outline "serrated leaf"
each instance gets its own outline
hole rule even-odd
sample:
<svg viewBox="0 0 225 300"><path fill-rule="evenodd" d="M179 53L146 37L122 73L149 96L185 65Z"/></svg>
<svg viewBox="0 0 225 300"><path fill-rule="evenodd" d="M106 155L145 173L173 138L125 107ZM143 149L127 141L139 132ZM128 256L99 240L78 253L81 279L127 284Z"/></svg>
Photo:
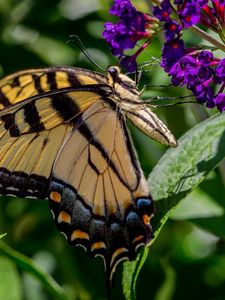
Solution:
<svg viewBox="0 0 225 300"><path fill-rule="evenodd" d="M225 156L225 114L224 113L212 117L203 122L190 130L178 140L178 148L172 149L168 149L151 173L148 180L153 198L155 200L156 214L153 220L152 225L155 233L155 237L152 242L153 243L156 239L161 229L167 220L172 209L194 189L206 176L210 171L214 169ZM123 274L127 274L129 271L129 263L135 272L127 278L123 275L124 294L127 300L134 299L136 280L132 280L137 277L141 268L134 267L140 263L138 259L134 262L127 262L124 266L124 270ZM143 265L143 258L141 262Z"/></svg>

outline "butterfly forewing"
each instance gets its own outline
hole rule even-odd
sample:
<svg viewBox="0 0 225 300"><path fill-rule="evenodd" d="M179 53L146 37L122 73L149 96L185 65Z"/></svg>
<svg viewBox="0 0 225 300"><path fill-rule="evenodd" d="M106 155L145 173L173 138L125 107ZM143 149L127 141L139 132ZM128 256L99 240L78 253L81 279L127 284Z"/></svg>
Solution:
<svg viewBox="0 0 225 300"><path fill-rule="evenodd" d="M22 197L30 197L47 198L48 182L53 163L60 147L68 133L72 130L74 119L79 118L81 114L99 98L98 93L87 91L76 91L73 89L65 92L63 88L60 92L51 94L46 97L47 93L38 97L34 96L2 110L0 114L0 192L3 194L14 195Z"/></svg>
<svg viewBox="0 0 225 300"><path fill-rule="evenodd" d="M53 92L65 88L77 87L87 85L106 84L106 76L102 75L98 73L82 69L77 68L73 68L53 67L55 68L35 69L27 70L16 73L8 76L0 80L0 110L4 108L19 102L23 100L34 96L43 94L47 92Z"/></svg>

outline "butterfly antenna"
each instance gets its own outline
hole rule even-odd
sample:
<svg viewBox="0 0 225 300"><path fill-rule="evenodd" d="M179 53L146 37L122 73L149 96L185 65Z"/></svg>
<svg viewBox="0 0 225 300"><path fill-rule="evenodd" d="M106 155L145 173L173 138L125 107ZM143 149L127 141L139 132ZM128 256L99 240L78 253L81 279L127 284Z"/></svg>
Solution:
<svg viewBox="0 0 225 300"><path fill-rule="evenodd" d="M96 63L90 55L87 50L80 38L76 35L70 35L70 40L67 41L67 43L71 43L71 42L75 43L75 44L81 51L86 57L89 61L99 69L102 71L106 71L106 70Z"/></svg>
<svg viewBox="0 0 225 300"><path fill-rule="evenodd" d="M194 101L188 100L182 100L188 98L193 97L193 95L185 95L187 96L173 97L162 97L158 96L148 99L143 100L147 105L151 105L151 106L160 108L162 107L166 107L179 105L186 104L201 104L202 106L202 103L200 103L195 100ZM169 103L155 104L154 102L160 101L164 101L167 100L173 101L176 100L181 100L174 103Z"/></svg>

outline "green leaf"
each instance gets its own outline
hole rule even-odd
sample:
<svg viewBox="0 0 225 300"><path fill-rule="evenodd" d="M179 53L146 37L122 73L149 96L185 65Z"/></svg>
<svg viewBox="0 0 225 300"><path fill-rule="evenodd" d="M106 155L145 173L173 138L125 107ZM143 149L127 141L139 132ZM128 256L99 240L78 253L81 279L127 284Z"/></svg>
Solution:
<svg viewBox="0 0 225 300"><path fill-rule="evenodd" d="M197 218L214 218L221 217L224 213L224 208L221 206L216 202L214 200L210 195L198 188L197 187L194 191L183 200L181 202L171 213L169 217L175 220L191 220Z"/></svg>
<svg viewBox="0 0 225 300"><path fill-rule="evenodd" d="M8 233L5 233L0 235L0 239L4 238L7 234Z"/></svg>
<svg viewBox="0 0 225 300"><path fill-rule="evenodd" d="M17 269L14 263L7 258L2 256L0 256L0 272L1 276L0 285L0 299L9 300L22 300L22 286L19 274L18 273Z"/></svg>
<svg viewBox="0 0 225 300"><path fill-rule="evenodd" d="M151 173L148 180L152 195L155 201L156 213L152 223L155 236L151 243L155 241L161 229L167 220L170 213L176 205L190 193L206 176L210 171L214 169L225 156L225 114L224 113L212 117L203 122L190 130L178 140L178 147L174 149L170 148L160 160ZM127 262L124 266L123 279L125 299L134 299L136 280L140 271L141 267L137 267L140 263L140 258L133 262ZM124 276L133 270L134 273L128 277ZM141 262L143 266L144 257Z"/></svg>
<svg viewBox="0 0 225 300"><path fill-rule="evenodd" d="M155 240L162 227L168 218L170 213L174 207L192 191L199 183L203 181L207 174L214 169L225 156L225 114L224 113L212 117L201 123L187 132L184 136L179 139L178 143L178 147L174 149L170 148L160 160L151 173L148 180L152 193L156 208L156 214L153 220L152 224L155 234Z"/></svg>
<svg viewBox="0 0 225 300"><path fill-rule="evenodd" d="M136 298L135 289L130 287L132 286L135 287L138 276L139 273L147 257L148 253L148 251L146 247L139 252L135 261L129 262L124 262L123 273L122 283L123 285L123 291L126 299L129 300L135 300Z"/></svg>
<svg viewBox="0 0 225 300"><path fill-rule="evenodd" d="M186 220L191 222L199 226L217 236L223 238L225 235L225 230L224 226L225 222L225 211L223 206L222 206L212 198L213 197L201 189L197 188L189 195L171 212L170 217L175 220Z"/></svg>
<svg viewBox="0 0 225 300"><path fill-rule="evenodd" d="M16 251L12 249L4 243L1 240L0 245L0 253L3 254L9 258L16 263L16 265L20 267L23 271L27 271L39 281L43 287L44 287L53 295L55 299L62 300L68 300L67 296L63 290L53 279L50 275L42 271L38 266L34 264L32 260ZM2 298L0 297L0 299L4 299Z"/></svg>

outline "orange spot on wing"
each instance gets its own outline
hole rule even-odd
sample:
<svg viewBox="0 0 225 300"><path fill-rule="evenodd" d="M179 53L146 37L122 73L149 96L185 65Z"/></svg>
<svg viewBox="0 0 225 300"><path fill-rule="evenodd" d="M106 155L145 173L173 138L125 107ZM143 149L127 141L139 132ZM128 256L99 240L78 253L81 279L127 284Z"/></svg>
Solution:
<svg viewBox="0 0 225 300"><path fill-rule="evenodd" d="M118 256L122 253L124 252L128 252L128 249L124 247L120 247L122 248L118 248L117 251L116 249L112 256L110 265L112 266L117 257Z"/></svg>
<svg viewBox="0 0 225 300"><path fill-rule="evenodd" d="M86 233L80 230L74 230L71 235L71 241L73 241L77 239L84 239L89 240L89 235Z"/></svg>
<svg viewBox="0 0 225 300"><path fill-rule="evenodd" d="M52 191L50 194L50 198L51 200L56 202L59 203L61 202L61 198L62 198L60 193L56 192L57 191Z"/></svg>
<svg viewBox="0 0 225 300"><path fill-rule="evenodd" d="M58 220L57 218L58 223L63 223L61 222L67 223L71 223L71 216L67 213L65 211L61 211L58 216Z"/></svg>
<svg viewBox="0 0 225 300"><path fill-rule="evenodd" d="M96 250L102 249L106 249L106 244L103 242L96 242L91 245L91 250L92 252Z"/></svg>
<svg viewBox="0 0 225 300"><path fill-rule="evenodd" d="M138 235L140 236L135 237L132 242L133 243L135 243L143 239L144 236L142 235Z"/></svg>
<svg viewBox="0 0 225 300"><path fill-rule="evenodd" d="M151 217L149 215L145 214L143 216L143 221L145 225L148 225L150 222Z"/></svg>

